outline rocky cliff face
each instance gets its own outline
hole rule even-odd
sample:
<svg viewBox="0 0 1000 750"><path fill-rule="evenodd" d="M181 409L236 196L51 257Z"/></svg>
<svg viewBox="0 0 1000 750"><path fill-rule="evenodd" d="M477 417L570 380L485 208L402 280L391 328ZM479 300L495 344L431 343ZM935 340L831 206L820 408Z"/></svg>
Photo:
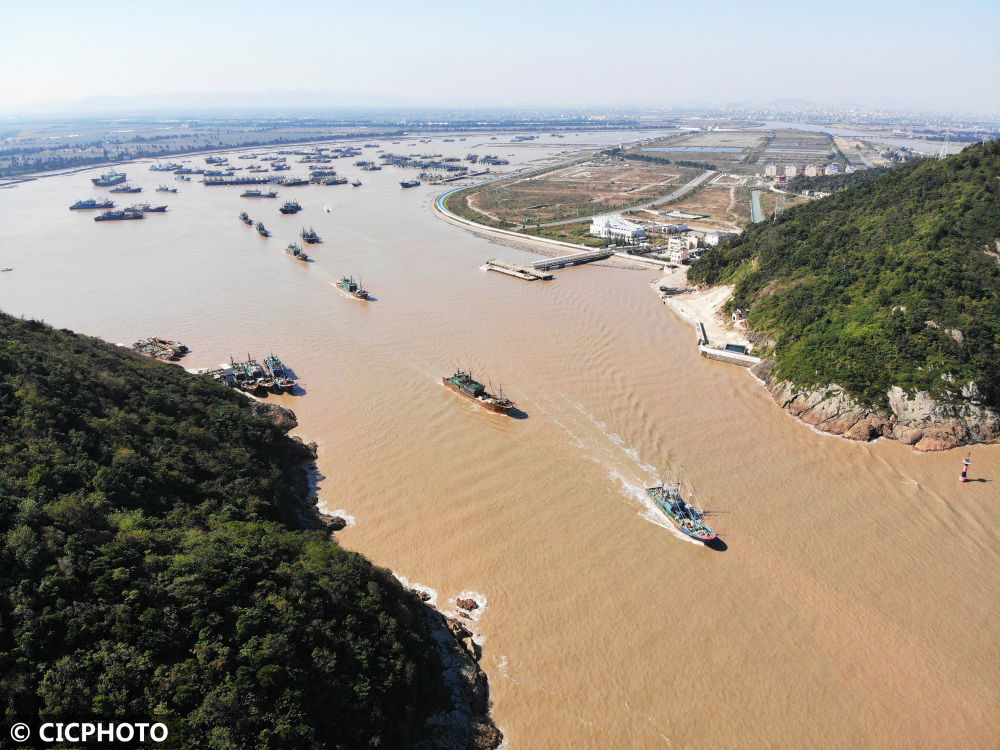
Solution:
<svg viewBox="0 0 1000 750"><path fill-rule="evenodd" d="M1000 443L1000 413L979 404L976 386L970 383L961 390L962 399L957 404L944 404L931 399L927 394L918 393L911 397L898 387L892 387L888 393L890 413L875 411L861 405L836 385L814 390L804 390L787 381L778 381L772 374L772 362L765 360L751 370L763 383L777 403L797 418L821 431L842 436L853 440L866 441L881 437L895 439L912 446L918 451L937 451L975 443Z"/></svg>

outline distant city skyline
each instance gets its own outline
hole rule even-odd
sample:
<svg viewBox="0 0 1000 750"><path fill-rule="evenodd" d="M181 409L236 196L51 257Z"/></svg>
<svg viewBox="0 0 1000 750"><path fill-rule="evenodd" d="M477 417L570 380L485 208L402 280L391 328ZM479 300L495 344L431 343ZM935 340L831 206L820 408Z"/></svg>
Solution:
<svg viewBox="0 0 1000 750"><path fill-rule="evenodd" d="M799 99L833 107L847 105L929 112L1000 113L1000 3L963 0L945 6L927 2L867 4L852 1L822 8L782 1L760 6L720 0L701 4L620 2L611 7L586 0L567 8L519 0L491 6L446 1L432 6L392 1L369 5L310 1L281 5L254 1L201 3L186 0L154 7L111 0L98 6L58 1L31 4L6 2L0 8L0 111L4 114L79 108L79 102L97 97L169 96L280 91L287 106L298 106L294 92L323 92L333 105L403 107L667 107L698 100L715 104Z"/></svg>

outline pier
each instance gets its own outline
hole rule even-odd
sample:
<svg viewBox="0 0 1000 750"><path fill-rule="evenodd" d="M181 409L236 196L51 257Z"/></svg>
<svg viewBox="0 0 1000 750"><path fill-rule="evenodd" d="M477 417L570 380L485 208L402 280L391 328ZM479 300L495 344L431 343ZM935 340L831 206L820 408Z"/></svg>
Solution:
<svg viewBox="0 0 1000 750"><path fill-rule="evenodd" d="M577 265L598 260L602 260L610 257L614 254L614 250L604 249L588 251L550 258L532 262L530 267L540 270L548 270L568 266Z"/></svg>
<svg viewBox="0 0 1000 750"><path fill-rule="evenodd" d="M748 368L762 361L761 358L728 349L717 349L699 343L699 351L701 356L713 360L734 364Z"/></svg>
<svg viewBox="0 0 1000 750"><path fill-rule="evenodd" d="M523 266L494 259L486 261L485 266L488 270L495 271L526 280L552 280L554 274L528 266Z"/></svg>

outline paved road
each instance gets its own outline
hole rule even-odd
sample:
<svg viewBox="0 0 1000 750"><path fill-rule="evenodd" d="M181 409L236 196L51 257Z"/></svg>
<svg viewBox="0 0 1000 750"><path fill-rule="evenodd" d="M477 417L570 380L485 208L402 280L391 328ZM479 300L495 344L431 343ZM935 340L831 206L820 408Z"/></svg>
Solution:
<svg viewBox="0 0 1000 750"><path fill-rule="evenodd" d="M618 210L633 210L647 208L656 205L676 200L700 185L717 173L715 170L703 173L680 188L666 196L646 203ZM541 224L540 227L546 227L562 225L586 221L590 221L598 215L605 215L609 213L613 213L616 211L604 211L593 216L580 217ZM533 223L529 226L536 226Z"/></svg>
<svg viewBox="0 0 1000 750"><path fill-rule="evenodd" d="M760 202L760 198L761 192L758 190L751 190L751 197L752 222L757 223L763 220L762 210Z"/></svg>

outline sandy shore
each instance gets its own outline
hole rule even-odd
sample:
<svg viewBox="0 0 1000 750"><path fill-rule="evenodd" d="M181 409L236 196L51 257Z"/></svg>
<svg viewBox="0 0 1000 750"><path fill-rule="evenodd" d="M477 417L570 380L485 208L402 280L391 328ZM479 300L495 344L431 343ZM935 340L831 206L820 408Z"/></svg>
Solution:
<svg viewBox="0 0 1000 750"><path fill-rule="evenodd" d="M653 283L653 287L660 296L662 300L679 318L693 327L699 322L703 323L711 345L739 344L749 347L749 341L741 331L733 328L727 316L719 312L732 295L733 289L732 285L718 286L702 291L687 286L687 266L682 266L669 272L657 281ZM686 290L668 295L660 292L660 286Z"/></svg>

